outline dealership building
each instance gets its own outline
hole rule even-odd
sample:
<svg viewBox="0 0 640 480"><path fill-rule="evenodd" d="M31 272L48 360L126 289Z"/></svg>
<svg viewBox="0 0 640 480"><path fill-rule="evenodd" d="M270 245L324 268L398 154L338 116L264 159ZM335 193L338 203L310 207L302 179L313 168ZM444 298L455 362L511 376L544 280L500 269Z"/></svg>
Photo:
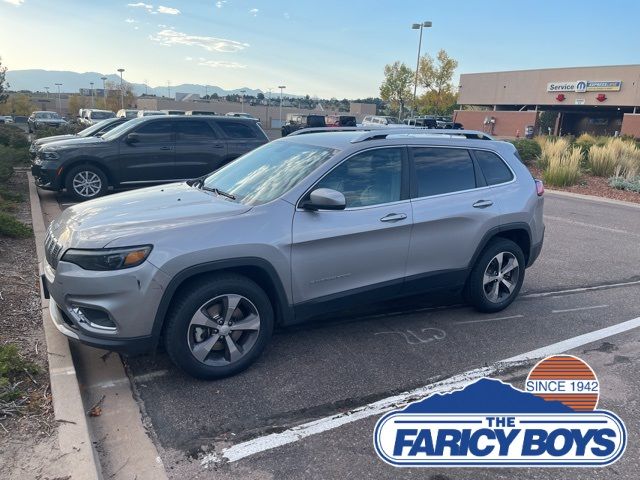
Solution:
<svg viewBox="0 0 640 480"><path fill-rule="evenodd" d="M462 108L454 113L454 121L462 123L465 128L481 130L499 136L513 137L523 135L527 126L534 126L534 133L549 133L559 135L588 133L598 135L628 134L640 138L640 65L562 68L465 74L461 74L458 101Z"/></svg>

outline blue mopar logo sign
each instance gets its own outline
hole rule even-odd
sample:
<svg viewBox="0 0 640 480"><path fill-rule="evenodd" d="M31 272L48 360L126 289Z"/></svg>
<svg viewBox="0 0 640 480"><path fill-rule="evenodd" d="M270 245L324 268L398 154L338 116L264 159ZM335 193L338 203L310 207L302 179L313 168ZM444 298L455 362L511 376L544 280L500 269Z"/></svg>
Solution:
<svg viewBox="0 0 640 480"><path fill-rule="evenodd" d="M583 93L587 91L587 82L585 81L578 81L576 84L575 91L579 93Z"/></svg>

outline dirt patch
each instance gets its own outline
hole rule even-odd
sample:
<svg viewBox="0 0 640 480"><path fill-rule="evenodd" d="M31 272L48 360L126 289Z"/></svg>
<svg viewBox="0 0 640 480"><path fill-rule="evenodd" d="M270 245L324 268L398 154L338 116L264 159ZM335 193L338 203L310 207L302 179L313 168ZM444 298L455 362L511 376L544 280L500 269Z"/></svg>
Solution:
<svg viewBox="0 0 640 480"><path fill-rule="evenodd" d="M39 366L37 373L27 373L20 379L17 387L23 394L14 402L17 407L7 409L0 413L0 478L64 478L63 472L57 472L57 436L51 401L46 346L43 332L36 250L33 237L20 239L0 237L0 345L15 344L21 358ZM17 171L5 186L9 191L22 194L26 201L18 204L13 214L22 222L31 226L31 219L26 171Z"/></svg>
<svg viewBox="0 0 640 480"><path fill-rule="evenodd" d="M549 189L557 190L580 194L596 196L617 200L636 203L640 203L640 193L624 190L616 189L608 185L608 179L603 177L599 177L583 174L577 184L569 187L564 187L548 186ZM535 178L542 178L542 171L538 168L533 166L529 168Z"/></svg>

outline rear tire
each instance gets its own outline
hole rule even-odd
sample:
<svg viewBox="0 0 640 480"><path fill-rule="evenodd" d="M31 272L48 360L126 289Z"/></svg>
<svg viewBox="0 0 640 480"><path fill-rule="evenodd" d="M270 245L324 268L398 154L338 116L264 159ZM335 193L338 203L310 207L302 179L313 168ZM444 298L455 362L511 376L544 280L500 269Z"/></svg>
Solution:
<svg viewBox="0 0 640 480"><path fill-rule="evenodd" d="M525 259L521 248L513 241L501 238L497 238L489 243L477 260L470 274L465 291L465 297L478 311L490 313L501 311L509 306L516 298L521 288L525 273Z"/></svg>
<svg viewBox="0 0 640 480"><path fill-rule="evenodd" d="M77 201L84 201L96 198L105 194L108 188L108 181L104 172L96 166L85 164L73 168L67 174L65 178L65 186L68 193Z"/></svg>
<svg viewBox="0 0 640 480"><path fill-rule="evenodd" d="M173 304L167 316L164 338L165 347L173 362L191 376L205 380L221 378L237 374L250 366L260 355L270 340L274 325L273 308L267 295L256 283L241 275L226 273L213 276L198 285L183 291Z"/></svg>

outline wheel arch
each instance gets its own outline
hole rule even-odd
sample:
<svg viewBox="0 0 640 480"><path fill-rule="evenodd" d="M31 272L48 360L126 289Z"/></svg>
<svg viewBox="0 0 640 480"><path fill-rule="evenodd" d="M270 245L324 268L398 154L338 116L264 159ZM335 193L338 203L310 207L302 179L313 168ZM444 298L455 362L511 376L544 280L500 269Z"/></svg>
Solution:
<svg viewBox="0 0 640 480"><path fill-rule="evenodd" d="M194 283L205 280L213 275L224 273L236 273L244 276L255 282L265 291L273 306L276 321L276 325L291 323L293 316L293 309L288 302L284 287L274 267L266 260L255 257L246 257L209 262L189 267L181 271L172 278L165 290L155 315L152 333L154 349L157 345L164 331L165 319L168 311L180 292L187 288Z"/></svg>
<svg viewBox="0 0 640 480"><path fill-rule="evenodd" d="M470 272L481 253L492 240L496 238L504 238L512 241L518 245L522 250L525 257L525 265L528 266L531 256L531 227L526 223L520 222L501 225L491 229L485 234L477 248L468 266Z"/></svg>
<svg viewBox="0 0 640 480"><path fill-rule="evenodd" d="M98 159L93 157L87 156L83 156L72 160L67 166L66 163L63 167L61 182L61 185L65 186L66 182L68 173L75 168L82 165L90 165L94 167L98 168L106 175L109 185L115 185L115 180L114 173L102 162Z"/></svg>

